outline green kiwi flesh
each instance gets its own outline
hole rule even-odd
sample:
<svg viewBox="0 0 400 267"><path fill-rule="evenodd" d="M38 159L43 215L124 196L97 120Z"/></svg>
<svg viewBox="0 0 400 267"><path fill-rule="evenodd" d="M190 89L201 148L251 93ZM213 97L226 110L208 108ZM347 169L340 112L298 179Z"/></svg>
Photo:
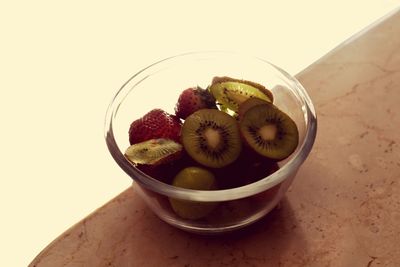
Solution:
<svg viewBox="0 0 400 267"><path fill-rule="evenodd" d="M172 140L168 139L161 138L159 139L151 139L140 143L134 144L128 147L125 152L125 157L130 161L135 164L148 165L157 165L169 162L177 158L181 154L182 150L182 145Z"/></svg>
<svg viewBox="0 0 400 267"><path fill-rule="evenodd" d="M241 133L248 145L261 155L274 160L281 160L286 158L292 154L297 147L299 138L298 130L295 122L286 114L270 103L265 103L265 104L253 106L244 113L240 123L240 129Z"/></svg>
<svg viewBox="0 0 400 267"><path fill-rule="evenodd" d="M225 76L217 76L213 78L212 83L212 84L226 82L234 82L243 83L251 86L256 88L266 95L269 99L270 100L269 102L273 103L274 98L272 92L269 90L264 86L258 83L252 81L240 79L236 79L231 77Z"/></svg>
<svg viewBox="0 0 400 267"><path fill-rule="evenodd" d="M241 143L239 127L235 119L231 116L221 111L213 109L201 109L188 116L182 126L181 133L181 141L187 153L197 162L205 166L213 168L221 168L235 161L240 155L242 143Z"/></svg>
<svg viewBox="0 0 400 267"><path fill-rule="evenodd" d="M255 97L272 103L273 99L271 92L263 87L257 87L255 83L248 83L250 82L234 79L216 80L216 83L214 78L213 84L209 88L210 92L219 103L224 106L235 112L238 112L240 104L250 98ZM263 88L263 90L259 89Z"/></svg>
<svg viewBox="0 0 400 267"><path fill-rule="evenodd" d="M257 105L261 105L266 103L267 101L260 99L256 97L253 97L248 99L239 106L238 115L239 119L243 118L243 116L247 111L248 110L253 107Z"/></svg>

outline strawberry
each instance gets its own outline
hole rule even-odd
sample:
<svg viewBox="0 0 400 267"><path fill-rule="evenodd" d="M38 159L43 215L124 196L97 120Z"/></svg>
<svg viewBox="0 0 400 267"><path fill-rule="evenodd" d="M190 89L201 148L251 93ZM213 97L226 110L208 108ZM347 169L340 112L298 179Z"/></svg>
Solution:
<svg viewBox="0 0 400 267"><path fill-rule="evenodd" d="M180 95L177 103L175 107L175 115L182 119L186 119L189 115L196 111L200 109L207 108L217 108L216 105L215 99L208 90L203 89L199 87L195 87L193 88L189 88L184 90Z"/></svg>
<svg viewBox="0 0 400 267"><path fill-rule="evenodd" d="M161 138L171 139L177 142L181 141L180 140L181 122L179 118L166 112L161 109L153 109L142 117L132 122L130 126L129 133L129 141L131 145L133 144L142 142L150 139Z"/></svg>

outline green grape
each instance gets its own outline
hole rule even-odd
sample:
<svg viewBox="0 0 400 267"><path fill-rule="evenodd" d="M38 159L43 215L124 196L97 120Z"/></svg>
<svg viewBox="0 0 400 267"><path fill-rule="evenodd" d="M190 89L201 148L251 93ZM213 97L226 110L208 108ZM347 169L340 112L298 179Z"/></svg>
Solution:
<svg viewBox="0 0 400 267"><path fill-rule="evenodd" d="M205 169L197 167L187 167L178 173L174 179L172 185L179 187L188 189L201 190L213 190L217 189L216 180L214 175L209 171ZM190 219L194 220L203 218L213 211L218 204L214 202L197 202L178 199L170 198L169 201L173 210L176 214L182 218L186 219Z"/></svg>

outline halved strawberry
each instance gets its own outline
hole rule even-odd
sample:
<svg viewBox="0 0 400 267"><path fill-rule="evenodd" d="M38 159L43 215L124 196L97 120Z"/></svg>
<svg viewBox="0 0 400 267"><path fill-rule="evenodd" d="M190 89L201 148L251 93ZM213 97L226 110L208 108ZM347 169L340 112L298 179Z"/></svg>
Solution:
<svg viewBox="0 0 400 267"><path fill-rule="evenodd" d="M191 114L200 109L207 108L217 108L216 105L215 99L208 90L203 89L199 87L189 88L184 90L180 95L178 99L177 103L175 107L175 114L180 118L185 119Z"/></svg>
<svg viewBox="0 0 400 267"><path fill-rule="evenodd" d="M141 118L136 120L131 123L129 131L129 141L131 145L137 143L152 139L160 138L164 138L171 139L177 142L180 140L181 122L179 118L166 112L161 109L153 109Z"/></svg>

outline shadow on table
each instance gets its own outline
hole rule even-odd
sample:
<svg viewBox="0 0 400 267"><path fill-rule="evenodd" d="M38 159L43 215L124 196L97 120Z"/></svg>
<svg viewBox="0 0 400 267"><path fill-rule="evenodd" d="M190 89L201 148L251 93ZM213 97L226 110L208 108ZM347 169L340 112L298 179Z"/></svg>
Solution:
<svg viewBox="0 0 400 267"><path fill-rule="evenodd" d="M164 261L169 266L222 266L220 265L234 266L240 263L257 266L262 265L267 263L271 266L279 266L289 262L292 264L301 264L305 262L305 255L307 255L307 245L301 229L290 204L286 197L281 202L280 207L275 209L262 219L254 224L238 231L222 235L214 236L204 236L196 235L184 232L166 225L161 227L170 227L169 231L161 231L161 233L168 232L168 235L163 234L158 236L158 242L154 243L154 249L161 251L164 256Z"/></svg>

